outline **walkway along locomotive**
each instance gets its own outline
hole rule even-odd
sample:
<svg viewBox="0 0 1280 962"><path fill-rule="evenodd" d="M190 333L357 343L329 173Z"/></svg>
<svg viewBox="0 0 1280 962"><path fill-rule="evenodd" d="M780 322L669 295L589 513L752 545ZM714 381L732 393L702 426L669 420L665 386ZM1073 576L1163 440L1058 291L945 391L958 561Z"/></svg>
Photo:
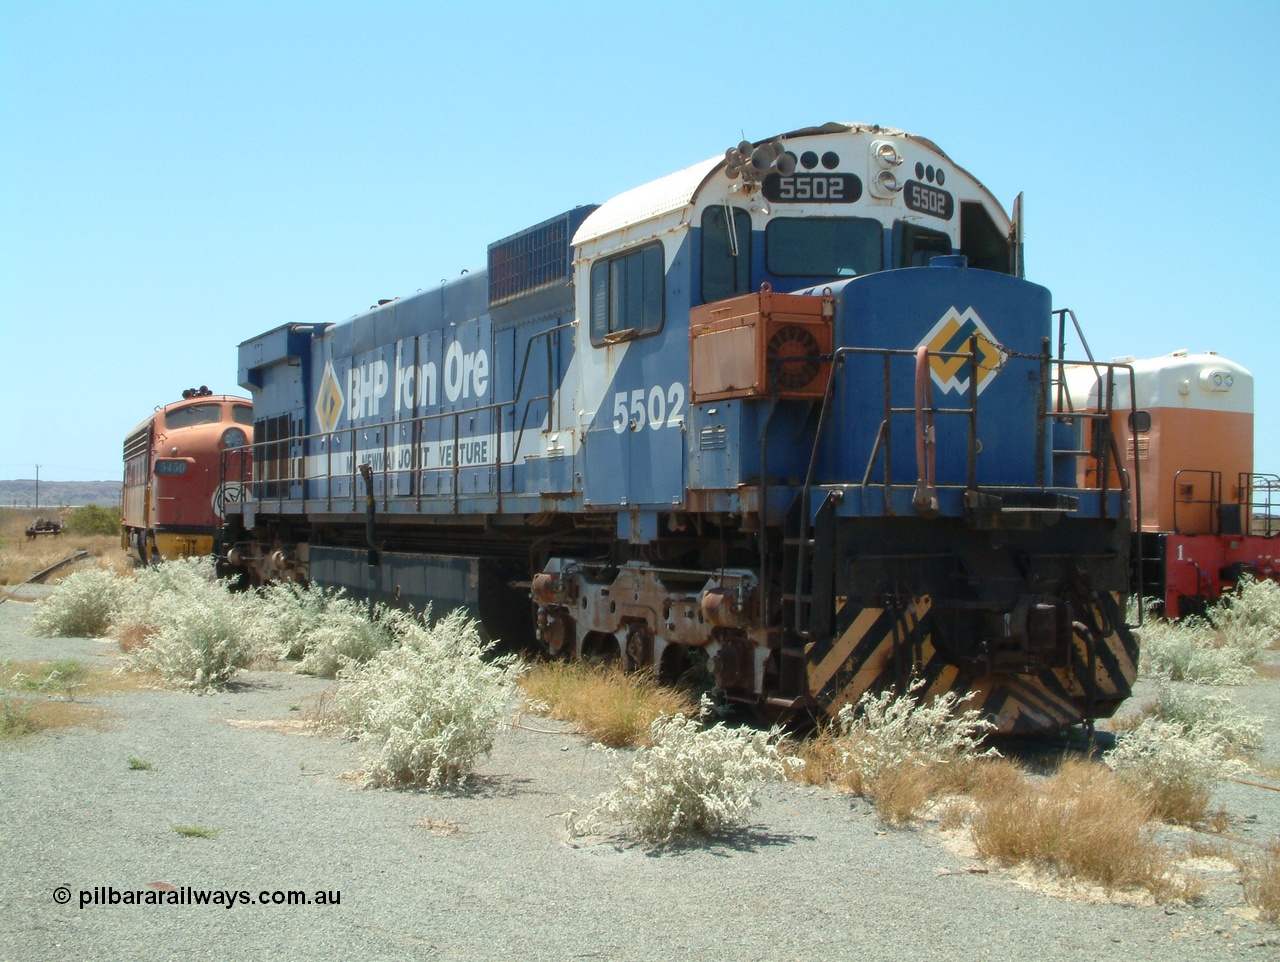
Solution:
<svg viewBox="0 0 1280 962"><path fill-rule="evenodd" d="M128 433L124 443L124 475L121 506L121 545L145 564L177 558L209 555L222 520L224 501L237 499L243 490L240 482L248 480L253 411L247 398L213 394L206 386L184 390L182 400L163 406Z"/></svg>
<svg viewBox="0 0 1280 962"><path fill-rule="evenodd" d="M592 207L580 207L490 245L487 267L337 324L285 324L240 345L240 381L255 401L254 479L247 500L228 509L226 561L255 579L304 578L404 604L467 605L501 638L534 635L553 656L613 655L673 678L692 649L701 649L725 695L771 713L836 709L868 690L923 679L928 693L973 691L1001 731L1035 731L1109 715L1130 692L1138 651L1124 620L1129 558L1128 476L1100 487L1077 480L1079 423L1110 439L1110 409L1055 415L1050 401L1065 360L1052 354L1050 292L1023 278L1020 227L980 183L925 138L860 124L825 124L738 147Z"/></svg>

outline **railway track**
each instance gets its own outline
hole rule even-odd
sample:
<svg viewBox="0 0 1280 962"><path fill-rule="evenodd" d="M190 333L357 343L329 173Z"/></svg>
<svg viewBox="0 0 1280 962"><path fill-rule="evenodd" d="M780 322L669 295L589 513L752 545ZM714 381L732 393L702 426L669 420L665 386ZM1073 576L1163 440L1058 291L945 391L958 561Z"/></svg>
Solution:
<svg viewBox="0 0 1280 962"><path fill-rule="evenodd" d="M9 593L13 587L19 587L23 585L30 585L43 583L46 578L65 567L86 559L91 556L88 550L81 550L32 575L17 586L12 586L6 589L4 594L0 598L0 605L9 599Z"/></svg>

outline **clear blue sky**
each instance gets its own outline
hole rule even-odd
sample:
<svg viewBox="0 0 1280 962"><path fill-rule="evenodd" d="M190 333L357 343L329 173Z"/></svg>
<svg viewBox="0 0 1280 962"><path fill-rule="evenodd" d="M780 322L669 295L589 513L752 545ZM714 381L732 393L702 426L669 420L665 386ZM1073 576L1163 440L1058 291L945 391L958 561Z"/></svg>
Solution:
<svg viewBox="0 0 1280 962"><path fill-rule="evenodd" d="M1280 471L1280 337L1275 334L1277 254L1266 225L1280 223L1280 2L955 3L811 2L542 3L242 2L0 0L0 477L78 480L118 479L123 435L155 407L197 384L236 393L236 344L283 322L334 321L484 263L485 244L575 205L595 202L751 139L831 120L883 123L931 138L1008 205L1026 191L1027 272L1079 315L1096 354L1151 356L1180 348L1215 350L1250 367L1256 379L1257 469Z"/></svg>

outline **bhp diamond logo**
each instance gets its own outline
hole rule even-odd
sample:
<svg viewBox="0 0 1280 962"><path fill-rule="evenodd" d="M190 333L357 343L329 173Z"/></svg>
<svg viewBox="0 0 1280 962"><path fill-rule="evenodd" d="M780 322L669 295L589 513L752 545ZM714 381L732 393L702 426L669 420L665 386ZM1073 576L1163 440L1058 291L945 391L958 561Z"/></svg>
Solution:
<svg viewBox="0 0 1280 962"><path fill-rule="evenodd" d="M326 362L324 374L319 388L315 411L319 427L325 432L331 432L336 429L344 404L343 395L331 362Z"/></svg>
<svg viewBox="0 0 1280 962"><path fill-rule="evenodd" d="M971 372L969 353L970 338L977 337L977 391L979 395L1006 363L1008 355L998 347L995 337L975 311L971 307L962 313L952 306L917 346L926 346L930 352L962 355L951 357L931 356L929 360L933 382L945 393L953 391L960 393L968 392Z"/></svg>

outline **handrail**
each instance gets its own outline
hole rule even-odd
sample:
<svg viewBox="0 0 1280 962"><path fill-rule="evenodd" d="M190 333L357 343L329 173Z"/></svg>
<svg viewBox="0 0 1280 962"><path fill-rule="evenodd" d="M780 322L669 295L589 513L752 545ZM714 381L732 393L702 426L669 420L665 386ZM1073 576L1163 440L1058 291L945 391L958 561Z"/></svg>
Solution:
<svg viewBox="0 0 1280 962"><path fill-rule="evenodd" d="M261 507L266 501L291 502L287 488L301 481L303 511L314 497L320 497L327 511L350 503L352 511L359 511L356 478L360 456L359 433L380 432L381 462L374 472L383 478L381 499L386 506L392 497L387 476L407 472L415 481L407 496L416 498L420 507L425 496L422 483L429 475L451 471L453 507L460 507L460 418L492 415L493 420L485 434L497 438L495 457L479 466L497 470L497 499L515 489L504 477L504 470L516 465L534 406L547 402L549 413L554 396L551 390L534 396L494 402L458 411L428 413L368 425L252 442L254 473L246 500ZM893 436L897 417L910 414L925 447L923 461L917 444L917 481L937 490L936 461L937 429L933 422L937 415L964 416L968 419L966 489L977 491L977 390L971 391L970 403L963 407L940 407L932 396L931 377L920 376L921 359L962 359L969 367L970 384L976 384L978 353L974 338L964 351L949 352L843 346L830 354L780 359L772 363L771 379L776 383L779 366L817 361L834 363L823 399L824 410L829 408L835 388L835 368L851 356L882 357L885 369L884 412L861 483L864 489L871 486L875 463L882 465L885 508L891 508ZM1102 411L1046 411L1038 404L1037 420L1062 419L1102 423L1111 415L1116 368L1132 371L1130 366L1090 361L1106 377L1099 396ZM915 365L918 388L924 392L911 407L893 407L890 394L892 366L898 357ZM776 386L773 401L761 427L760 509L766 512L770 484L767 471L770 427L777 406ZM523 391L535 342L541 340L551 365L551 333L573 326L568 324L540 332L528 340L517 388ZM1112 437L1095 449L1106 469L1099 481L1105 495L1109 491L1111 467L1122 463ZM331 484L323 496L313 496L305 487L307 480L349 478L353 485L349 495L337 496ZM404 468L392 466L392 433L410 429L404 443L416 453ZM420 451L428 442L450 450L449 464L422 465ZM320 454L316 441L325 453L324 473L311 476L308 461ZM335 474L334 451L345 447L352 463ZM817 451L811 451L806 489L812 486L818 463ZM425 440L429 426L448 424L437 440ZM1120 490L1130 495L1129 473L1120 467ZM1043 483L1042 450L1036 453L1037 482ZM1039 427L1036 434L1041 448L1049 441ZM278 476L264 477L261 471L278 470ZM510 424L512 439L509 446L505 439ZM1057 357L1057 364L1078 363ZM1054 455L1074 454L1049 448ZM519 422L514 413L523 404ZM813 446L822 442L820 430Z"/></svg>
<svg viewBox="0 0 1280 962"><path fill-rule="evenodd" d="M878 484L883 489L886 509L891 506L893 440L895 416L912 415L914 425L923 419L929 427L936 415L962 416L969 420L965 487L972 492L977 489L976 465L978 416L976 396L964 407L941 407L930 401L907 407L894 407L890 395L891 367L895 358L910 359L915 370L919 367L921 350L854 347L840 347L831 354L781 359L774 365L815 361L832 362L854 356L878 356L884 359L883 417L872 446L861 481L864 491L873 484L871 477L877 462L884 473ZM1068 420L1102 425L1102 432L1090 452L1049 449L1054 456L1091 454L1103 461L1107 476L1098 479L1105 496L1111 489L1111 471L1118 471L1119 489L1127 503L1133 498L1132 510L1140 510L1140 487L1137 479L1124 469L1114 435L1109 428L1114 405L1116 373L1127 373L1130 382L1129 401L1131 410L1135 403L1132 366L1126 363L1100 362L1091 358L1086 363L1058 357L1053 362L1068 365L1089 363L1100 375L1099 410L1069 411L1047 411L1041 402L1037 407L1037 421ZM768 492L767 470L768 438L777 403L776 396L761 426L762 473L759 488L760 504L766 503ZM927 358L961 359L968 365L971 383L976 383L978 360L977 346L972 338L966 350L953 352L925 351ZM1050 442L1040 424L1037 431L1039 445L1036 458L1037 481L1043 483L1044 446ZM1041 362L1041 378L1047 369L1045 355L1037 355ZM1133 438L1132 457L1137 464L1137 440ZM937 444L937 432L935 427L933 445Z"/></svg>
<svg viewBox="0 0 1280 962"><path fill-rule="evenodd" d="M807 609L803 607L803 585L807 559L810 501L814 475L816 470L821 439L826 425L836 380L835 373L843 367L844 356L836 350L827 384L825 388L809 462L800 496L800 521L801 527L796 576L795 630L802 637L808 637L807 620L803 618L802 613L807 614Z"/></svg>
<svg viewBox="0 0 1280 962"><path fill-rule="evenodd" d="M1053 457L1090 456L1097 459L1098 485L1104 496L1104 512L1106 507L1106 496L1110 489L1110 478L1113 460L1123 498L1131 507L1130 515L1139 520L1142 516L1141 478L1138 433L1130 430L1130 459L1133 465L1132 477L1123 464L1115 434L1111 429L1111 419L1115 411L1116 371L1128 374L1129 420L1130 425L1137 411L1136 399L1135 372L1132 364L1127 362L1097 362L1091 355L1087 362L1072 361L1060 358L1055 362L1061 371L1065 366L1083 366L1087 363L1095 371L1096 410L1059 409L1044 415L1060 421L1092 423L1096 426L1088 448L1067 450L1053 449ZM1100 428L1103 436L1097 437ZM1106 372L1105 380L1102 373L1103 368Z"/></svg>
<svg viewBox="0 0 1280 962"><path fill-rule="evenodd" d="M1222 505L1222 471L1207 469L1184 469L1177 470L1174 475L1173 528L1175 533L1184 533L1178 517L1179 504L1190 505L1208 506L1208 534L1219 534L1221 526L1219 513ZM1207 478L1208 484L1208 498L1194 498L1194 479L1189 486L1188 496L1181 497L1180 482L1183 475Z"/></svg>
<svg viewBox="0 0 1280 962"><path fill-rule="evenodd" d="M1238 502L1245 511L1245 533L1269 538L1280 535L1280 475L1254 472L1241 472L1239 482L1239 495Z"/></svg>
<svg viewBox="0 0 1280 962"><path fill-rule="evenodd" d="M553 423L554 375L551 335L576 326L575 320L534 332L526 342L514 398L450 412L437 412L366 425L354 425L336 430L295 435L267 440L255 438L251 446L255 464L281 472L276 477L250 477L251 500L259 509L267 500L275 500L280 510L287 499L286 488L297 482L303 484L301 500L304 512L311 498L305 486L309 480L350 480L352 509L357 511L358 432L381 432L382 462L377 474L382 478L382 497L384 508L391 503L387 475L407 470L413 479L413 495L421 509L423 474L451 470L453 507L459 507L459 464L460 418L492 412L495 425L490 433L498 440L495 460L476 467L491 467L498 471L496 494L500 505L505 490L501 469L515 466L529 423L530 414L536 404L546 401L548 424ZM439 438L439 443L452 442L450 464L428 468L418 464L426 424L433 422L443 423L450 420L450 438ZM547 371L547 392L523 399L523 411L517 428L514 414L521 401L535 342L541 341L545 348ZM399 469L390 466L392 432L409 427L408 445L415 453L411 467ZM335 475L333 468L334 441L348 437L352 462L350 469ZM311 445L321 439L326 457L325 474L312 477L306 467ZM512 424L512 446L510 460L503 457L504 421L509 414ZM326 511L333 511L335 498L332 483L328 484L323 499Z"/></svg>
<svg viewBox="0 0 1280 962"><path fill-rule="evenodd" d="M797 553L794 592L794 629L802 639L807 633L805 580L811 533L812 487L839 372L850 355L882 356L884 369L883 414L862 479L862 488L869 488L878 453L882 454L883 488L886 512L892 507L892 438L895 415L913 415L916 440L917 481L913 504L926 517L937 510L935 414L964 415L967 419L966 491L977 495L978 408L977 399L979 343L974 335L963 352L930 352L925 346L914 350L844 347L824 356L778 359L771 366L771 403L760 429L761 473L759 484L759 505L762 531L766 525L769 499L768 460L769 430L778 406L776 385L778 369L782 364L815 361L831 362L831 373L824 391L805 478L797 493L799 531L792 532ZM1131 365L1100 363L1089 359L1095 370L1106 375L1106 391L1099 390L1099 412L1071 412L1070 417L1104 425L1098 441L1104 474L1100 479L1102 494L1100 509L1102 517L1109 515L1110 457L1118 467L1122 460L1109 422L1114 401L1116 368L1126 369L1130 376L1130 407L1134 402ZM963 360L968 367L971 390L968 406L939 408L933 401L929 360L934 357ZM1039 360L1040 395L1037 405L1036 478L1043 487L1047 437L1043 422L1059 413L1046 411L1050 357L1046 337ZM915 404L911 407L894 407L891 395L892 359L912 358L915 376ZM1124 504L1128 508L1130 495L1139 498L1136 473L1131 491L1129 473L1119 467L1119 482ZM768 557L761 537L762 583L768 591Z"/></svg>
<svg viewBox="0 0 1280 962"><path fill-rule="evenodd" d="M1056 411L1073 411L1073 403L1066 388L1065 365L1072 362L1065 361L1066 339L1066 319L1070 318L1080 344L1086 354L1087 362L1073 362L1092 365L1096 381L1101 379L1100 364L1094 358L1074 311L1068 307L1051 311L1058 320L1058 345L1057 358L1058 376L1055 382L1058 389L1058 397L1055 407Z"/></svg>
<svg viewBox="0 0 1280 962"><path fill-rule="evenodd" d="M524 400L525 411L518 430L514 430L509 459L504 452L504 414L510 412L513 421L519 399L492 403L456 411L432 413L361 426L357 425L336 430L297 435L272 441L256 441L252 444L254 468L286 464L286 471L273 478L254 477L251 481L251 496L246 499L260 506L266 501L277 500L282 507L284 500L294 500L285 496L285 488L294 483L303 483L302 505L313 499L304 486L307 481L345 479L352 481L352 510L359 510L355 484L360 462L359 442L358 433L381 433L381 464L375 473L382 478L382 498L384 505L389 504L387 475L408 472L419 480L414 486L421 503L421 479L426 473L452 472L454 507L458 506L458 477L462 467L459 460L460 418L493 413L493 429L485 433L497 437L498 450L493 461L477 466L499 469L497 496L505 492L500 469L515 466L527 427L529 408L540 402L551 403L553 396L549 391ZM421 452L424 430L428 424L450 422L449 435L428 443L451 444L450 463L427 467L419 464L420 456L415 454L409 467L397 468L391 465L391 434L398 429L410 427L410 437L406 443L416 452ZM307 471L307 459L315 453L308 450L318 441L323 442L326 458L326 474L312 476ZM346 439L351 459L350 469L334 473L334 440ZM280 451L280 444L289 456L296 445L300 450L300 457L269 458L262 456L269 451ZM324 498L327 510L332 510L335 497L331 484ZM274 494L263 489L269 485L277 485ZM301 470L295 470L295 462L300 462Z"/></svg>
<svg viewBox="0 0 1280 962"><path fill-rule="evenodd" d="M915 371L915 426L918 481L912 505L924 516L933 516L939 513L936 486L936 442L932 390L932 378L929 368L929 352L927 346L917 347Z"/></svg>

